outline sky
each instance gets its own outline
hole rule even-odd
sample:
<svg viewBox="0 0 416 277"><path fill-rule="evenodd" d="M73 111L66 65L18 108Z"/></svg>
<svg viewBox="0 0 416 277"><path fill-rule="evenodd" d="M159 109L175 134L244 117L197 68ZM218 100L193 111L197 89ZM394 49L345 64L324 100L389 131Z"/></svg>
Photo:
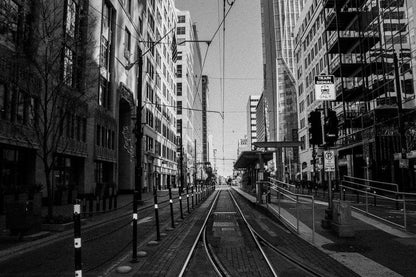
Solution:
<svg viewBox="0 0 416 277"><path fill-rule="evenodd" d="M209 48L205 64L203 74L208 76L209 82L209 110L222 111L224 106L224 121L218 113L208 113L208 132L213 135L213 147L216 151L218 173L223 176L231 176L233 163L237 158L238 139L243 138L247 133L247 103L250 95L261 95L263 88L261 26L260 1L246 0L235 0L233 5L225 21L225 27L224 100L222 92L223 61L223 29L222 25ZM180 10L189 10L192 20L197 26L199 40L210 40L221 22L223 15L223 0L175 0L175 6ZM201 43L201 54L203 58L207 49L206 44ZM230 7L225 0L226 6L226 12Z"/></svg>

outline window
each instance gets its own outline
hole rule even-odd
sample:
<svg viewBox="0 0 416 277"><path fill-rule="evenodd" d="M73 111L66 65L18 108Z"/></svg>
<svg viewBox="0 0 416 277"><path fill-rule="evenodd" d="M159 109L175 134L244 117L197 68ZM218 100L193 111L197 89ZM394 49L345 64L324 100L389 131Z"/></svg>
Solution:
<svg viewBox="0 0 416 277"><path fill-rule="evenodd" d="M7 98L6 90L6 86L2 83L0 83L0 118L1 118L5 119L6 117Z"/></svg>
<svg viewBox="0 0 416 277"><path fill-rule="evenodd" d="M177 101L177 114L180 115L182 114L182 101Z"/></svg>
<svg viewBox="0 0 416 277"><path fill-rule="evenodd" d="M182 65L178 64L177 66L176 77L181 78L182 76Z"/></svg>
<svg viewBox="0 0 416 277"><path fill-rule="evenodd" d="M177 35L185 35L186 31L185 27L177 27Z"/></svg>
<svg viewBox="0 0 416 277"><path fill-rule="evenodd" d="M65 30L67 35L73 38L75 34L76 22L76 17L77 5L75 0L68 0L67 4L66 17L66 23Z"/></svg>
<svg viewBox="0 0 416 277"><path fill-rule="evenodd" d="M67 46L65 46L64 51L64 70L63 75L64 83L69 86L72 86L73 84L73 63L74 55L72 50Z"/></svg>
<svg viewBox="0 0 416 277"><path fill-rule="evenodd" d="M153 17L149 12L148 15L148 22L149 26L153 33L155 30L155 22Z"/></svg>
<svg viewBox="0 0 416 277"><path fill-rule="evenodd" d="M129 14L132 15L132 0L128 0L126 1L127 3L127 9Z"/></svg>
<svg viewBox="0 0 416 277"><path fill-rule="evenodd" d="M178 16L178 23L185 23L185 16L181 15L182 16Z"/></svg>
<svg viewBox="0 0 416 277"><path fill-rule="evenodd" d="M98 100L98 104L103 107L107 109L110 109L109 88L109 83L105 78L101 77L100 79L100 83Z"/></svg>
<svg viewBox="0 0 416 277"><path fill-rule="evenodd" d="M177 91L177 96L182 96L182 83L178 82L180 83L177 83L176 89Z"/></svg>
<svg viewBox="0 0 416 277"><path fill-rule="evenodd" d="M150 84L148 83L147 82L146 89L146 96L148 100L152 103L153 103L154 98L153 94L153 90Z"/></svg>
<svg viewBox="0 0 416 277"><path fill-rule="evenodd" d="M126 26L125 30L125 34L124 51L124 55L126 59L128 59L130 58L131 42L131 34L127 28Z"/></svg>
<svg viewBox="0 0 416 277"><path fill-rule="evenodd" d="M111 36L112 30L111 31L112 21L112 10L110 6L109 7L107 3L105 3L103 8L102 21L101 45L100 54L100 62L101 66L108 70L109 70L110 48L110 47L112 40Z"/></svg>
<svg viewBox="0 0 416 277"><path fill-rule="evenodd" d="M152 79L153 81L154 75L154 68L152 63L150 59L148 57L147 60L147 74L149 75L150 79Z"/></svg>

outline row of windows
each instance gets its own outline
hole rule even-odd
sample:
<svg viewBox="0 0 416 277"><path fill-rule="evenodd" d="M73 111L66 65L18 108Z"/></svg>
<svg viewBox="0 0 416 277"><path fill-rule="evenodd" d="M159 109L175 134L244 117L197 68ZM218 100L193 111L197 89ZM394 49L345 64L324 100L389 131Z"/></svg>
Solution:
<svg viewBox="0 0 416 277"><path fill-rule="evenodd" d="M37 104L35 99L17 88L10 86L0 82L0 119L3 119L22 124L26 124L33 125L37 119Z"/></svg>
<svg viewBox="0 0 416 277"><path fill-rule="evenodd" d="M97 124L96 127L96 146L100 146L113 150L115 149L115 131L112 130L106 127L99 124Z"/></svg>

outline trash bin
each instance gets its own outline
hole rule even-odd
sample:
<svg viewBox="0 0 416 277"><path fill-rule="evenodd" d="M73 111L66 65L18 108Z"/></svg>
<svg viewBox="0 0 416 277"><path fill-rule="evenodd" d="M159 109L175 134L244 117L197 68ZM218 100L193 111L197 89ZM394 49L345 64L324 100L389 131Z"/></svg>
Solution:
<svg viewBox="0 0 416 277"><path fill-rule="evenodd" d="M333 229L339 237L354 237L354 231L352 222L351 211L351 203L348 201L337 200L333 200L332 219L333 220L331 225Z"/></svg>

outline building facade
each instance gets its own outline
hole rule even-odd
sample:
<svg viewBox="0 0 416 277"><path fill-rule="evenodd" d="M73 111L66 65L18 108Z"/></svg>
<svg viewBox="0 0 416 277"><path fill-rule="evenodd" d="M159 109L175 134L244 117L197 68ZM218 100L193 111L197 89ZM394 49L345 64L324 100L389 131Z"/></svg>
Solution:
<svg viewBox="0 0 416 277"><path fill-rule="evenodd" d="M311 1L307 2L296 30L297 45L296 49L298 82L298 102L300 113L299 118L301 140L305 137L305 145L302 151L302 168L311 167L308 161L311 157L306 136L306 117L311 110L322 109L322 120L328 107L337 113L339 122L338 131L339 138L336 144L338 169L336 179L346 175L385 181L398 182L401 190L413 190L415 186L414 165L414 117L415 105L413 63L412 58L414 47L412 36L412 11L413 1L366 1L348 0L336 1L326 0L317 2ZM314 100L313 85L314 76L322 73L334 75L336 79L336 101L319 103Z"/></svg>
<svg viewBox="0 0 416 277"><path fill-rule="evenodd" d="M1 119L0 146L1 200L6 193L23 189L32 184L43 185L43 197L64 191L83 194L92 194L101 197L106 194L137 189L149 190L174 181L176 175L176 98L171 44L176 22L176 11L172 0L161 1L148 0L134 1L68 1L56 1L55 6L60 8L50 18L62 18L62 26L51 41L62 56L54 68L54 72L58 72L54 85L59 84L53 95L65 94L80 101L65 109L63 98L56 97L56 106L41 105L48 92L39 80L39 72L33 71L28 61L20 58L28 54L35 58L41 57L36 48L45 46L35 41L40 29L36 24L42 24L39 14L44 11L51 12L48 8L50 1L40 1L38 5L32 5L32 1L10 1L1 8L0 59L3 69L0 73L0 99ZM56 139L55 145L48 145L48 161L53 161L50 179L52 185L50 193L46 188L48 181L44 174L42 158L36 157L43 149L34 140L28 139L39 129L40 110L45 107L50 114L55 131L51 133L51 138ZM135 130L137 105L142 113L142 121L139 125L142 130L142 180L136 183L135 176L136 157L135 152L136 141ZM143 74L139 77L138 54L143 53ZM142 103L137 103L137 93L142 93ZM165 35L164 43L153 44ZM36 87L38 95L28 90ZM34 21L25 22L29 14ZM30 44L34 48L22 49ZM32 40L32 44L27 43L28 38Z"/></svg>
<svg viewBox="0 0 416 277"><path fill-rule="evenodd" d="M199 43L193 42L198 40L196 25L192 23L191 15L188 11L181 11L177 10L177 30L178 58L176 66L176 86L178 133L182 134L183 153L185 174L188 176L187 181L193 182L197 168L198 163L201 159L202 153L202 101L201 92L202 88L201 73L202 66L201 61L201 53Z"/></svg>
<svg viewBox="0 0 416 277"><path fill-rule="evenodd" d="M321 177L319 173L322 166L322 148L314 148L309 143L309 131L308 116L310 112L316 109L320 110L323 109L323 102L315 100L314 81L314 76L327 73L325 29L324 18L322 14L323 10L322 1L306 1L303 7L294 30L295 38L295 61L296 65L295 69L297 96L299 139L302 143L299 152L299 169L302 179L314 180L320 183ZM314 166L314 161L313 150L316 154L315 159L316 163Z"/></svg>
<svg viewBox="0 0 416 277"><path fill-rule="evenodd" d="M257 141L257 136L256 115L256 108L259 101L260 97L259 95L250 95L249 98L247 105L247 134L249 149L252 149L252 143Z"/></svg>
<svg viewBox="0 0 416 277"><path fill-rule="evenodd" d="M297 121L296 96L295 79L293 74L294 62L294 44L293 31L301 6L301 1L296 0L292 1L287 0L271 1L261 0L262 32L264 75L264 89L262 99L263 105L267 111L268 125L266 132L268 136L268 141L282 141L286 140L290 141L294 139L293 134L297 133ZM275 168L278 177L282 177L286 168L289 164L291 150L287 149L278 149L274 158Z"/></svg>

